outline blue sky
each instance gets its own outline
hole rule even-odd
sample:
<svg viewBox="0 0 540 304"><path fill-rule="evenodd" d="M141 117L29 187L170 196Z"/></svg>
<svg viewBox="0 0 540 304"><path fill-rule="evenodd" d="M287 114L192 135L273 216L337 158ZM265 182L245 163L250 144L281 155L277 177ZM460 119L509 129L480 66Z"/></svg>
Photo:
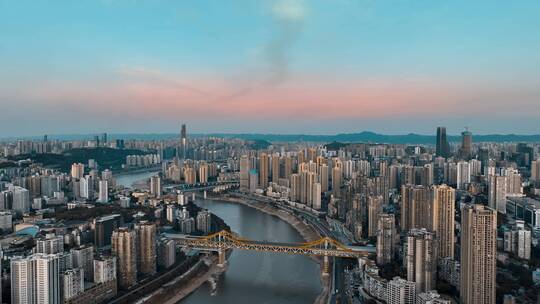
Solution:
<svg viewBox="0 0 540 304"><path fill-rule="evenodd" d="M68 133L117 132L169 132L177 129L180 121L187 122L195 132L331 133L370 130L388 133L430 133L438 125L446 125L457 134L466 125L475 133L540 133L540 17L540 1L349 1L345 0L207 1L143 1L129 0L77 1L0 1L0 108L4 114L0 122L0 136Z"/></svg>

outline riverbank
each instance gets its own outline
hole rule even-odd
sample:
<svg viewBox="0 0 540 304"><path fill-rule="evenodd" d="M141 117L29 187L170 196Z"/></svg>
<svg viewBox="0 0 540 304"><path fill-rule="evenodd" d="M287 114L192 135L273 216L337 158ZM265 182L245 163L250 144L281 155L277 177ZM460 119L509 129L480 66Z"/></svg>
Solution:
<svg viewBox="0 0 540 304"><path fill-rule="evenodd" d="M291 226L301 235L305 242L309 242L317 240L321 238L321 236L314 228L300 220L295 216L281 209L272 206L266 203L253 200L248 202L243 198L228 196L221 196L217 197L207 197L206 200L223 201L240 204L252 208L256 209L266 214L277 217ZM330 296L331 288L331 276L322 276L322 270L320 278L322 287L321 292L314 302L316 304L320 304L327 303ZM322 269L322 258L312 257L312 259L316 261Z"/></svg>
<svg viewBox="0 0 540 304"><path fill-rule="evenodd" d="M195 265L182 275L164 285L147 297L138 303L149 303L174 304L179 302L206 283L214 280L222 274L227 269L222 267L217 266L217 257L213 255L208 256L200 259Z"/></svg>

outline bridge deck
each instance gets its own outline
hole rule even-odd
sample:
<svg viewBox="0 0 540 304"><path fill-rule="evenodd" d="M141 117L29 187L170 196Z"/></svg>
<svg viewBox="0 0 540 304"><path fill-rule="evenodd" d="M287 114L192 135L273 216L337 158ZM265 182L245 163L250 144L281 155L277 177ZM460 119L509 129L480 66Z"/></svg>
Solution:
<svg viewBox="0 0 540 304"><path fill-rule="evenodd" d="M222 232L210 236L196 236L188 235L167 233L163 235L174 240L181 245L196 248L216 251L228 249L236 249L266 252L279 252L293 254L299 254L323 256L348 257L362 257L375 252L375 248L368 246L348 246L342 245L332 239L324 238L314 242L304 243L292 243L249 240L239 238L228 232Z"/></svg>

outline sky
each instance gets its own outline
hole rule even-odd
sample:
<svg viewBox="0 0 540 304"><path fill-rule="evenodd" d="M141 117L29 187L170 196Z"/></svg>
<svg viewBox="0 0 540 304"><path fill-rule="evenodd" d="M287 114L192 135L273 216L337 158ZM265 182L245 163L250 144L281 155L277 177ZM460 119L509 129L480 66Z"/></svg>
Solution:
<svg viewBox="0 0 540 304"><path fill-rule="evenodd" d="M201 133L219 132L236 133L329 134L358 132L366 130L389 134L434 133L437 126L446 126L450 134L458 134L466 126L475 134L507 133L539 134L540 127L540 1L306 0L184 0L180 1L140 0L46 1L0 0L0 137L48 134L131 133L177 133L181 123L186 123L190 132Z"/></svg>

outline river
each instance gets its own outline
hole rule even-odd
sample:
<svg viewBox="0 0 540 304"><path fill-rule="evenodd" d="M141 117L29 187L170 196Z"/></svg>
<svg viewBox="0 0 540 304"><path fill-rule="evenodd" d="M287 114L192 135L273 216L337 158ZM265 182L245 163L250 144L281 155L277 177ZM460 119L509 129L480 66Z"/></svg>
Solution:
<svg viewBox="0 0 540 304"><path fill-rule="evenodd" d="M249 304L268 304L272 303L281 304L312 304L321 291L320 274L320 269L317 263L307 256L291 255L280 253L264 253L235 250L230 255L228 269L222 278L216 294L212 295L207 283L179 303L186 304L218 304L226 303ZM206 200L196 200L197 205L210 211L220 217L230 226L233 231L246 238L260 240L287 242L303 242L301 235L289 224L280 219L244 205L222 201ZM129 187L149 178L157 172L127 174L116 177L117 184Z"/></svg>
<svg viewBox="0 0 540 304"><path fill-rule="evenodd" d="M151 177L155 175L160 172L160 170L156 170L154 171L146 172L132 173L120 174L122 175L115 176L116 183L117 185L121 185L128 188L132 188L136 184L147 180Z"/></svg>
<svg viewBox="0 0 540 304"><path fill-rule="evenodd" d="M179 303L193 304L234 303L242 304L261 303L277 303L281 304L294 303L313 303L321 291L320 274L320 269L317 263L307 256L290 255L281 253L263 253L236 250L230 255L228 269L218 287L217 295L211 295L210 287L206 284ZM246 206L222 201L197 200L197 205L207 209L223 219L231 228L235 232L246 238L260 240L288 242L303 242L302 237L293 227L278 218Z"/></svg>

